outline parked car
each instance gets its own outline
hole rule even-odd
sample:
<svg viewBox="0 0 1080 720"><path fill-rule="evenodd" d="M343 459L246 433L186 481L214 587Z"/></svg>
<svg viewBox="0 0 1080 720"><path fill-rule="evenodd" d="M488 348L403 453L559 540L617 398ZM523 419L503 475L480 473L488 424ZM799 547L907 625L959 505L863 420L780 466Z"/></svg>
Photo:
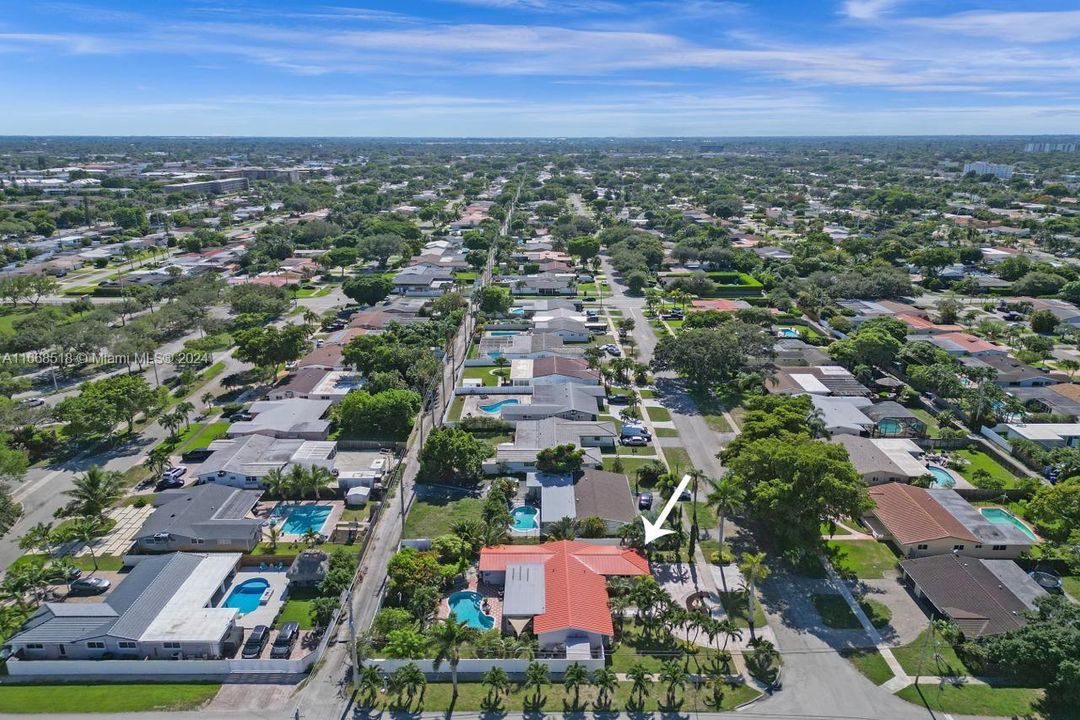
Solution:
<svg viewBox="0 0 1080 720"><path fill-rule="evenodd" d="M270 654L270 658L288 658L297 639L299 632L299 625L295 622L288 622L279 630L278 634L273 643Z"/></svg>
<svg viewBox="0 0 1080 720"><path fill-rule="evenodd" d="M39 397L33 398L27 398L19 401L19 404L24 407L30 408L39 407L45 405L45 400Z"/></svg>
<svg viewBox="0 0 1080 720"><path fill-rule="evenodd" d="M621 444L625 446L634 446L639 447L648 445L649 441L644 435L633 435L631 436L622 436L620 439Z"/></svg>
<svg viewBox="0 0 1080 720"><path fill-rule="evenodd" d="M692 493L688 490L683 490L679 496L679 500L684 502L692 500Z"/></svg>
<svg viewBox="0 0 1080 720"><path fill-rule="evenodd" d="M607 398L608 404L617 405L622 405L629 404L630 399L630 395L613 395Z"/></svg>
<svg viewBox="0 0 1080 720"><path fill-rule="evenodd" d="M617 345L608 345L604 346L604 350L610 355L614 357L622 356L621 350Z"/></svg>
<svg viewBox="0 0 1080 720"><path fill-rule="evenodd" d="M180 477L162 477L154 486L155 490L159 491L182 488L185 484L185 480Z"/></svg>
<svg viewBox="0 0 1080 720"><path fill-rule="evenodd" d="M111 582L105 578L97 577L80 578L71 581L69 586L71 594L99 594L108 590L111 586Z"/></svg>
<svg viewBox="0 0 1080 720"><path fill-rule="evenodd" d="M162 475L162 479L169 478L179 478L186 474L188 468L185 466L174 466L164 471Z"/></svg>
<svg viewBox="0 0 1080 720"><path fill-rule="evenodd" d="M639 495L638 502L638 508L643 511L651 509L653 502L653 494L650 492L644 492Z"/></svg>
<svg viewBox="0 0 1080 720"><path fill-rule="evenodd" d="M268 641L270 636L270 628L265 625L257 625L252 630L242 649L242 658L247 659L259 658Z"/></svg>

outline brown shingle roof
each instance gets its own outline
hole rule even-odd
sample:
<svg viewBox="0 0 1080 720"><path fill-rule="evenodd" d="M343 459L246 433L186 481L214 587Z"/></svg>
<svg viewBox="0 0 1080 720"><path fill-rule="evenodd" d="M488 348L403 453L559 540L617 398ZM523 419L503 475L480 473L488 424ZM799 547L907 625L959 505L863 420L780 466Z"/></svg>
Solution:
<svg viewBox="0 0 1080 720"><path fill-rule="evenodd" d="M945 538L954 538L977 543L979 539L933 499L928 490L901 483L888 483L869 488L869 495L877 506L871 511L899 544L909 545Z"/></svg>
<svg viewBox="0 0 1080 720"><path fill-rule="evenodd" d="M595 516L606 520L627 523L632 522L637 514L627 477L623 474L588 468L574 486L575 505L578 519Z"/></svg>

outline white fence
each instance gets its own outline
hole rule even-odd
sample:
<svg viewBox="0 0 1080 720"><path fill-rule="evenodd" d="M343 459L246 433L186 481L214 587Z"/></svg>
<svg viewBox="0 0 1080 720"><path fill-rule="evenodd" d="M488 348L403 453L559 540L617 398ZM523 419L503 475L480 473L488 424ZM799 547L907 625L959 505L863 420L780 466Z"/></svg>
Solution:
<svg viewBox="0 0 1080 720"><path fill-rule="evenodd" d="M511 659L487 659L462 659L458 666L459 677L463 679L479 678L492 667L500 667L512 677L524 677L530 661L526 659L515 658ZM363 662L365 666L376 666L388 674L403 666L414 664L431 680L446 680L450 678L449 665L444 661L437 671L434 667L434 661L429 659L412 660L408 659L370 659ZM601 656L578 660L560 658L539 660L540 663L546 665L553 676L561 676L569 665L578 663L591 672L605 666L605 658Z"/></svg>
<svg viewBox="0 0 1080 720"><path fill-rule="evenodd" d="M78 677L82 678L103 677L137 677L149 680L170 677L221 678L228 676L257 675L301 675L307 672L321 654L317 650L301 658L286 660L277 659L251 660L240 659L204 660L48 660L22 661L11 657L7 662L7 673L9 677L34 680Z"/></svg>

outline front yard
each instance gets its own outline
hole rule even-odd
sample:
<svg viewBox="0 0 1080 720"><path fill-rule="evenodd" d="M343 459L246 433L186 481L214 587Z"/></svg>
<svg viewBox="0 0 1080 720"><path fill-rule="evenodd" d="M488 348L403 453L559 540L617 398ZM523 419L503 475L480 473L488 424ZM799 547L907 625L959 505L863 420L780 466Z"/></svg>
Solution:
<svg viewBox="0 0 1080 720"><path fill-rule="evenodd" d="M826 544L826 552L833 566L841 575L863 579L880 579L889 575L895 574L898 558L887 543L870 540L828 540Z"/></svg>
<svg viewBox="0 0 1080 720"><path fill-rule="evenodd" d="M0 687L0 713L18 715L48 713L112 713L190 710L198 709L214 698L220 688L219 684L207 683L114 684L90 684L32 685L8 685Z"/></svg>
<svg viewBox="0 0 1080 720"><path fill-rule="evenodd" d="M941 713L962 713L966 715L979 715L1021 717L1038 716L1036 707L1044 692L1038 689L994 686L982 684L969 684L959 685L947 684L933 685L922 684L909 686L896 693L898 697L914 704L924 706Z"/></svg>

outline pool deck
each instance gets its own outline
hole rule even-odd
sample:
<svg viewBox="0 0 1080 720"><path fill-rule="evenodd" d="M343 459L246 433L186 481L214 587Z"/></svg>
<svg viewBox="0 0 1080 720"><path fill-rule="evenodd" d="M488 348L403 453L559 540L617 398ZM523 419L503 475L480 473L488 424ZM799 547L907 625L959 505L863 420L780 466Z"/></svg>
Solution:
<svg viewBox="0 0 1080 720"><path fill-rule="evenodd" d="M337 500L312 500L308 499L300 502L292 501L276 501L260 502L256 507L257 515L267 520L273 515L274 508L278 506L291 507L317 505L329 505L331 510L319 531L323 535L330 537L345 508L344 502ZM302 540L303 534L287 533L283 531L279 537L279 542L295 542ZM263 531L264 539L268 539L268 526L264 524Z"/></svg>
<svg viewBox="0 0 1080 720"><path fill-rule="evenodd" d="M450 617L449 596L455 592L468 591L479 592L488 602L488 608L484 612L495 619L493 629L501 629L502 609L502 601L499 595L503 588L485 584L480 582L475 569L470 569L467 575L465 587L457 587L440 599L438 611L438 618L443 619Z"/></svg>
<svg viewBox="0 0 1080 720"><path fill-rule="evenodd" d="M274 621L285 601L284 595L288 583L285 570L260 569L256 568L242 568L237 572L218 605L223 606L233 588L248 580L259 578L265 579L273 591L271 598L265 605L261 605L251 613L239 615L236 622L237 626L245 628L252 628L258 625L272 626Z"/></svg>
<svg viewBox="0 0 1080 720"><path fill-rule="evenodd" d="M472 416L494 418L501 417L501 412L497 413L491 413L480 410L480 405L490 405L503 401L512 399L517 400L519 404L530 404L532 397L531 395L519 395L503 394L497 395L493 394L488 396L478 395L466 395L463 402L461 417L467 417Z"/></svg>

